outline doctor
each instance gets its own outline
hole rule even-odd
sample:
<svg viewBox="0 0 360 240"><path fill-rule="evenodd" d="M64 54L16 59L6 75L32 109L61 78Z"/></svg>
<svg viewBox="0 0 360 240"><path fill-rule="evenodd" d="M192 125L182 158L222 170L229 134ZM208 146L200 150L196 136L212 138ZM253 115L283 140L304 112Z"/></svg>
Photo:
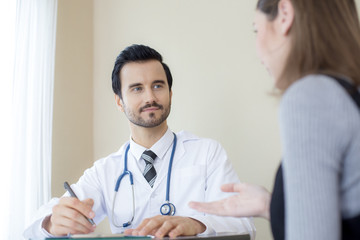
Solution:
<svg viewBox="0 0 360 240"><path fill-rule="evenodd" d="M76 184L71 186L80 200L70 197L67 192L61 199L53 199L40 210L37 219L23 234L27 238L59 236L94 232L96 225L91 224L85 217L93 219L96 224L108 216L112 233L124 232L131 235L155 235L156 237L205 234L219 232L247 232L254 238L255 229L252 220L248 218L236 218L205 215L189 208L188 201L215 201L230 195L219 190L222 182L239 182L238 178L228 159L225 151L215 140L203 139L184 131L174 134L168 126L166 120L170 112L172 93L172 77L168 66L162 62L162 56L152 48L141 45L132 45L123 50L116 60L112 76L112 85L117 106L128 117L131 134L130 139L116 152L95 162L94 166L86 171Z"/></svg>

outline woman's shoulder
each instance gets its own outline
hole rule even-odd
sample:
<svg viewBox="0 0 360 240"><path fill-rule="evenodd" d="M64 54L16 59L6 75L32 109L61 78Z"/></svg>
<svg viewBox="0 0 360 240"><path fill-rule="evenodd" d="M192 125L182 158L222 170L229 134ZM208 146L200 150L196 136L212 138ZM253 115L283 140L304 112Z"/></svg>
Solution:
<svg viewBox="0 0 360 240"><path fill-rule="evenodd" d="M349 95L341 85L333 78L329 76L325 75L308 75L298 80L291 85L285 92L282 98L281 103L281 109L292 108L299 106L305 106L311 110L313 108L332 108L332 110L337 110L357 111L357 107Z"/></svg>
<svg viewBox="0 0 360 240"><path fill-rule="evenodd" d="M342 87L337 83L335 79L329 76L325 75L317 75L313 74L311 75L307 75L296 81L286 90L283 97L285 99L289 97L300 95L304 96L309 95L320 96L327 95L335 93L342 93Z"/></svg>
<svg viewBox="0 0 360 240"><path fill-rule="evenodd" d="M309 75L299 80L290 86L283 95L280 106L279 118L280 122L280 129L283 134L295 134L296 136L291 136L296 138L300 135L303 136L306 132L311 137L313 132L317 132L317 137L327 141L331 139L335 141L343 141L343 147L347 145L354 135L360 136L360 114L358 107L350 96L340 84L333 78L323 75Z"/></svg>

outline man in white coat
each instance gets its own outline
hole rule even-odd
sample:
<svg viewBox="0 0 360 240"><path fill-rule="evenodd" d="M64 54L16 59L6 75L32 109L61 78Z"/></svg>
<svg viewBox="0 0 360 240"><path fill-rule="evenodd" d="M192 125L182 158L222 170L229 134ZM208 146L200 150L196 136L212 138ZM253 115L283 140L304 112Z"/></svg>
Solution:
<svg viewBox="0 0 360 240"><path fill-rule="evenodd" d="M229 193L220 192L220 186L225 182L239 182L238 178L228 159L225 150L215 140L203 139L184 131L174 134L169 128L166 120L170 112L172 93L172 78L169 68L162 60L162 56L152 48L142 45L131 45L121 52L116 60L112 76L112 85L115 95L116 104L129 120L131 138L116 152L95 162L93 167L87 170L77 183L71 186L79 199L70 196L67 192L60 199L55 198L40 209L37 218L24 232L25 238L38 238L90 233L94 231L98 223L108 216L110 221L110 226L113 233L125 232L130 235L153 235L159 238L166 236L174 237L182 235L212 234L219 232L228 232L249 233L253 239L256 231L250 218L236 218L206 215L188 207L188 202L193 201L205 202L218 200L227 197ZM93 219L94 225L87 219Z"/></svg>

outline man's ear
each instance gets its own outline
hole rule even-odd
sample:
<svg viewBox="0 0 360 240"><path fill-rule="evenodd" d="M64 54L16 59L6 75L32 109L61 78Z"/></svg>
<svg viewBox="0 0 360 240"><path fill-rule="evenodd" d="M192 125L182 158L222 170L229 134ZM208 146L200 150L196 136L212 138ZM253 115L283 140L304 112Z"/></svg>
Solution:
<svg viewBox="0 0 360 240"><path fill-rule="evenodd" d="M294 9L291 0L280 0L279 4L278 5L278 19L280 26L280 31L283 35L287 36L292 26L294 19Z"/></svg>
<svg viewBox="0 0 360 240"><path fill-rule="evenodd" d="M172 90L171 89L169 93L170 105L172 102Z"/></svg>
<svg viewBox="0 0 360 240"><path fill-rule="evenodd" d="M120 111L124 112L123 103L120 97L118 96L120 95L115 94L115 100L116 104L120 110Z"/></svg>

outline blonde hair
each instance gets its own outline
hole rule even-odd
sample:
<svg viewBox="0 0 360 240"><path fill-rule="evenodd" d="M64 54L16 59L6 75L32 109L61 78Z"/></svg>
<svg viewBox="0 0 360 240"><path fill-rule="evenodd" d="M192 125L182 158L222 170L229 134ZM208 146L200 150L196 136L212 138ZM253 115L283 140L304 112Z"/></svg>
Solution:
<svg viewBox="0 0 360 240"><path fill-rule="evenodd" d="M359 20L354 0L291 0L294 10L294 21L289 33L292 42L290 51L283 71L278 81L278 86L281 90L285 90L294 82L304 76L311 74L324 74L336 76L345 76L351 79L355 85L360 86L360 27ZM269 22L276 18L278 11L278 5L280 0L258 0L257 9L266 14Z"/></svg>

